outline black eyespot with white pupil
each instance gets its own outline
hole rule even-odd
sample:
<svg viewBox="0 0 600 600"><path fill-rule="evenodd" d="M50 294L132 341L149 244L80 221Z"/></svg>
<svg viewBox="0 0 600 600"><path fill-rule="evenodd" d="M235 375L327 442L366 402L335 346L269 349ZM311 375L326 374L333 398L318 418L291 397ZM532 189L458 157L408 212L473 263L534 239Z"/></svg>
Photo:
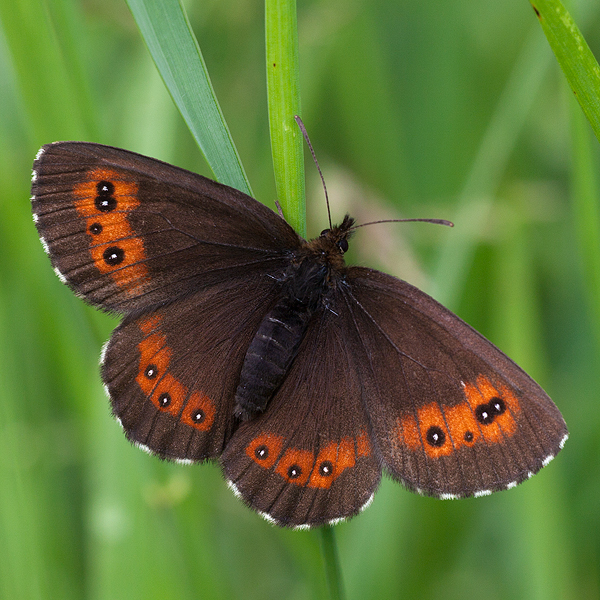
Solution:
<svg viewBox="0 0 600 600"><path fill-rule="evenodd" d="M96 222L90 225L89 230L93 235L97 235L101 233L103 229L102 225L101 224Z"/></svg>
<svg viewBox="0 0 600 600"><path fill-rule="evenodd" d="M110 196L114 195L114 185L112 182L103 180L103 181L98 182L97 187L96 185L97 194L101 196Z"/></svg>
<svg viewBox="0 0 600 600"><path fill-rule="evenodd" d="M256 458L260 460L265 460L269 455L269 451L267 446L263 444L264 445L261 445L256 448L254 453Z"/></svg>
<svg viewBox="0 0 600 600"><path fill-rule="evenodd" d="M464 440L469 443L473 441L474 437L474 436L473 432L469 431L466 431L464 434Z"/></svg>
<svg viewBox="0 0 600 600"><path fill-rule="evenodd" d="M153 379L157 377L158 371L156 365L152 364L151 364L146 367L144 374L147 379Z"/></svg>
<svg viewBox="0 0 600 600"><path fill-rule="evenodd" d="M167 408L171 403L171 397L169 393L165 392L160 395L158 399L158 402L161 408Z"/></svg>
<svg viewBox="0 0 600 600"><path fill-rule="evenodd" d="M117 246L113 246L106 249L103 254L103 258L106 264L110 266L116 266L123 262L125 255L124 250Z"/></svg>
<svg viewBox="0 0 600 600"><path fill-rule="evenodd" d="M489 404L491 411L495 416L503 414L506 410L506 406L504 402L501 398L495 397L490 400Z"/></svg>
<svg viewBox="0 0 600 600"><path fill-rule="evenodd" d="M294 464L289 467L287 473L289 479L295 479L301 476L302 470L298 465Z"/></svg>
<svg viewBox="0 0 600 600"><path fill-rule="evenodd" d="M192 421L196 424L202 423L205 419L205 415L204 411L200 409L196 409L192 414L191 417Z"/></svg>
<svg viewBox="0 0 600 600"><path fill-rule="evenodd" d="M440 447L444 445L446 437L444 433L440 427L436 426L431 426L427 431L426 438L427 442L432 446L436 447Z"/></svg>
<svg viewBox="0 0 600 600"><path fill-rule="evenodd" d="M332 475L333 471L333 464L329 461L324 461L320 464L319 469L319 474L323 477L328 477Z"/></svg>
<svg viewBox="0 0 600 600"><path fill-rule="evenodd" d="M108 181L100 181L96 187L97 195L95 199L95 205L98 210L102 212L109 212L115 210L117 206L117 202L114 196L114 190L115 192L114 184Z"/></svg>
<svg viewBox="0 0 600 600"><path fill-rule="evenodd" d="M494 422L495 417L502 415L506 410L506 404L500 397L493 397L488 403L480 405L476 408L475 413L476 417L481 424L488 425Z"/></svg>
<svg viewBox="0 0 600 600"><path fill-rule="evenodd" d="M477 420L481 423L485 425L492 424L494 417L492 413L488 404L483 404L476 407L475 413Z"/></svg>

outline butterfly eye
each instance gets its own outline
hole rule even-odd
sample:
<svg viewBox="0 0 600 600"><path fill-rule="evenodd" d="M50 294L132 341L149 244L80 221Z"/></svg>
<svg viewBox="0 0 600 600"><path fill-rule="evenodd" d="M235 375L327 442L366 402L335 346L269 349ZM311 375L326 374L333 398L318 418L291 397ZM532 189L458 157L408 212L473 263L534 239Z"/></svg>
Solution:
<svg viewBox="0 0 600 600"><path fill-rule="evenodd" d="M348 251L349 246L348 242L346 238L342 238L337 244L338 247L342 253L344 253Z"/></svg>
<svg viewBox="0 0 600 600"><path fill-rule="evenodd" d="M322 230L322 231L320 235L321 237L327 235L330 231L330 229L326 229Z"/></svg>

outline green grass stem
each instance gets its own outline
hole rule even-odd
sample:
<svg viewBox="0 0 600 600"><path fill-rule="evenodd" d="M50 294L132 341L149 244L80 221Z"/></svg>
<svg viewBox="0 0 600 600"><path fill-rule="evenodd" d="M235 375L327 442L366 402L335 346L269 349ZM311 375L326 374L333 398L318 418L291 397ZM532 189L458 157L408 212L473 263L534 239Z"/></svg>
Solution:
<svg viewBox="0 0 600 600"><path fill-rule="evenodd" d="M345 600L345 594L343 585L342 574L335 536L334 527L327 525L320 528L321 546L327 582L331 600Z"/></svg>
<svg viewBox="0 0 600 600"><path fill-rule="evenodd" d="M294 115L300 115L300 100L297 21L295 0L265 0L266 59L267 85L269 119L272 153L277 195L285 218L299 234L306 237L306 218L305 185L303 154L303 138L294 119Z"/></svg>

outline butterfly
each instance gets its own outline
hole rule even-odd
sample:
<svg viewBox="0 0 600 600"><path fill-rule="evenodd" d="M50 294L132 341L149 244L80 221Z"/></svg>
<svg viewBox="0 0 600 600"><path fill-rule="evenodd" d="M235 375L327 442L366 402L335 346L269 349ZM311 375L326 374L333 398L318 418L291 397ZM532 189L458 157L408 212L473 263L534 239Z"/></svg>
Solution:
<svg viewBox="0 0 600 600"><path fill-rule="evenodd" d="M351 216L307 242L281 217L242 192L174 166L121 149L91 143L59 142L42 147L33 165L32 210L41 241L59 278L86 302L124 318L102 350L101 375L116 418L132 443L155 455L183 463L218 460L229 486L247 505L277 525L299 528L331 524L360 513L372 500L384 472L415 492L445 499L483 495L510 488L531 477L561 450L569 434L560 412L539 385L490 342L442 305L410 284L373 269L344 264L349 239L356 226Z"/></svg>

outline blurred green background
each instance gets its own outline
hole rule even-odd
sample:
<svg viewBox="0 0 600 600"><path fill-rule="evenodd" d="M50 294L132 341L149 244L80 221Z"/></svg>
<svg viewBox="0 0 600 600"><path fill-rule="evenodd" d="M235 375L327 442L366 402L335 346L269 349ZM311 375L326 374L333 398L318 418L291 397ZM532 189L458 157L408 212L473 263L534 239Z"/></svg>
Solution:
<svg viewBox="0 0 600 600"><path fill-rule="evenodd" d="M421 224L390 225L358 230L351 259L394 273L432 293L513 357L541 383L562 411L572 434L562 454L532 480L510 491L479 499L446 502L415 496L386 479L367 512L335 528L347 598L600 599L600 306L594 262L599 252L595 180L600 162L598 146L566 86L528 1L480 2L473 0L306 0L298 8L303 116L326 178L336 222L348 210L361 221L394 217L434 217L454 220L454 230ZM54 275L35 233L29 206L31 164L39 146L52 140L81 139L129 148L210 175L157 74L125 3L120 0L0 0L0 598L13 599L327 598L318 532L292 532L272 527L234 498L214 465L186 467L164 463L130 446L112 417L98 376L97 355L117 321L83 305ZM275 199L266 113L263 4L254 0L198 0L185 3L219 99L256 196L272 207ZM327 224L317 171L307 163L309 234L315 235ZM598 2L580 2L574 14L597 57L600 41Z"/></svg>

